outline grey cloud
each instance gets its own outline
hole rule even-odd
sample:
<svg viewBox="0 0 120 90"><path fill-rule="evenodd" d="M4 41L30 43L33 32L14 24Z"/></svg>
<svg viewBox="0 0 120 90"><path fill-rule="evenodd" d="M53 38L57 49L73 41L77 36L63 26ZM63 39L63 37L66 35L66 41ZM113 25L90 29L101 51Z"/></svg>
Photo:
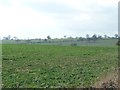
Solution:
<svg viewBox="0 0 120 90"><path fill-rule="evenodd" d="M74 9L71 7L66 6L66 5L56 3L52 3L48 2L50 3L23 3L34 10L38 11L39 12L44 12L52 17L58 21L58 28L65 30L69 32L69 31L72 32L90 32L90 31L95 33L102 32L104 33L105 32L111 33L115 31L117 31L117 8L109 7L105 7L95 4L94 5L82 6L82 8L80 9ZM82 22L76 21L71 18L75 16L75 15L79 15L81 13L86 13L91 14L95 16L96 16L95 22L94 20ZM88 10L86 9L85 11L84 7L87 8L88 8ZM54 15L55 13L55 17Z"/></svg>

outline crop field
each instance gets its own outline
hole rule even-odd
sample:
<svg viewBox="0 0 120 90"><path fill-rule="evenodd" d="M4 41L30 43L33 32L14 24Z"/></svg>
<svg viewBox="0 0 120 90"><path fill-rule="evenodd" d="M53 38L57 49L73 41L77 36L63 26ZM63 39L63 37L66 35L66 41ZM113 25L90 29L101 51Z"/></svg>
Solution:
<svg viewBox="0 0 120 90"><path fill-rule="evenodd" d="M105 47L104 45L103 47L97 46L62 46L52 45L26 44L3 44L2 47L2 86L8 88L13 87L28 88L44 88L51 87L49 88L69 87L88 87L93 85L100 76L109 71L117 67L118 57L118 53L117 46Z"/></svg>

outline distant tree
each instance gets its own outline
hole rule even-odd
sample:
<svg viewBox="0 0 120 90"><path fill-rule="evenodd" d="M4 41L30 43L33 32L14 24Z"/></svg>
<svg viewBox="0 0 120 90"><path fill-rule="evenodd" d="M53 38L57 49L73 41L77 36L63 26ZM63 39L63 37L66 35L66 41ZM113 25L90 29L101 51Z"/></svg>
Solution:
<svg viewBox="0 0 120 90"><path fill-rule="evenodd" d="M29 39L27 39L26 42L29 43L32 41Z"/></svg>
<svg viewBox="0 0 120 90"><path fill-rule="evenodd" d="M79 37L77 41L83 41L85 39L83 37Z"/></svg>
<svg viewBox="0 0 120 90"><path fill-rule="evenodd" d="M72 39L74 38L70 36L70 37L67 38Z"/></svg>
<svg viewBox="0 0 120 90"><path fill-rule="evenodd" d="M41 41L42 39L41 38L37 39Z"/></svg>
<svg viewBox="0 0 120 90"><path fill-rule="evenodd" d="M111 39L116 38L113 36L111 36Z"/></svg>
<svg viewBox="0 0 120 90"><path fill-rule="evenodd" d="M3 37L3 40L11 40L11 36L9 34L7 37Z"/></svg>
<svg viewBox="0 0 120 90"><path fill-rule="evenodd" d="M65 34L62 42L66 42L67 41L66 38L67 36Z"/></svg>
<svg viewBox="0 0 120 90"><path fill-rule="evenodd" d="M51 38L48 34L47 39L51 39Z"/></svg>
<svg viewBox="0 0 120 90"><path fill-rule="evenodd" d="M89 35L89 34L86 34L86 39L91 37Z"/></svg>
<svg viewBox="0 0 120 90"><path fill-rule="evenodd" d="M5 40L7 38L5 37L4 36L2 40Z"/></svg>
<svg viewBox="0 0 120 90"><path fill-rule="evenodd" d="M44 39L44 41L47 41L47 39Z"/></svg>
<svg viewBox="0 0 120 90"><path fill-rule="evenodd" d="M72 41L73 39L74 38L70 36L69 38L68 36L68 40Z"/></svg>
<svg viewBox="0 0 120 90"><path fill-rule="evenodd" d="M97 39L97 35L95 33L92 37L92 38L95 43Z"/></svg>
<svg viewBox="0 0 120 90"><path fill-rule="evenodd" d="M97 38L99 39L101 39L104 38L100 35L99 34Z"/></svg>
<svg viewBox="0 0 120 90"><path fill-rule="evenodd" d="M114 38L118 38L118 34L113 35L116 37Z"/></svg>
<svg viewBox="0 0 120 90"><path fill-rule="evenodd" d="M104 37L105 39L109 37L105 34Z"/></svg>
<svg viewBox="0 0 120 90"><path fill-rule="evenodd" d="M3 40L9 40L9 38L7 37L3 37Z"/></svg>
<svg viewBox="0 0 120 90"><path fill-rule="evenodd" d="M21 41L20 39L16 39L16 41L17 43Z"/></svg>
<svg viewBox="0 0 120 90"><path fill-rule="evenodd" d="M18 39L17 36L14 36L13 39L16 40Z"/></svg>
<svg viewBox="0 0 120 90"><path fill-rule="evenodd" d="M51 38L48 34L47 38L49 43L51 43L51 39L50 41Z"/></svg>
<svg viewBox="0 0 120 90"><path fill-rule="evenodd" d="M11 38L11 35L8 35L8 40L12 39Z"/></svg>
<svg viewBox="0 0 120 90"><path fill-rule="evenodd" d="M106 38L110 39L113 38L109 36Z"/></svg>
<svg viewBox="0 0 120 90"><path fill-rule="evenodd" d="M89 42L90 42L90 38L89 34L86 34L86 38L88 41Z"/></svg>
<svg viewBox="0 0 120 90"><path fill-rule="evenodd" d="M64 38L66 38L66 35L64 35Z"/></svg>

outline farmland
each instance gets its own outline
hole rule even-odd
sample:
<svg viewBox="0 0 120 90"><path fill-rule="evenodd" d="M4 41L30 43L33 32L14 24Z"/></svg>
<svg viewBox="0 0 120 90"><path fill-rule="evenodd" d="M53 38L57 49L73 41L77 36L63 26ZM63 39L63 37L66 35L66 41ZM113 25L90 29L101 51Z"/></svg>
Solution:
<svg viewBox="0 0 120 90"><path fill-rule="evenodd" d="M111 47L103 46L102 47L96 46L66 46L50 45L30 44L3 44L2 47L2 86L5 87L14 87L27 88L25 87L34 88L42 87L44 88L49 87L53 88L58 87L87 87L92 86L99 77L107 72L111 71L112 70L118 66L117 61L118 63L117 54L117 47L115 46L109 46Z"/></svg>

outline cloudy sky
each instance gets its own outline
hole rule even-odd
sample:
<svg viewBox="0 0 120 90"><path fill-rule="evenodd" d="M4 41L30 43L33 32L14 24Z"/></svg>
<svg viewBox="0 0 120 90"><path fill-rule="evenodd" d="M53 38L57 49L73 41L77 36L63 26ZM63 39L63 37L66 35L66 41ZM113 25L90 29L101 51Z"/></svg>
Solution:
<svg viewBox="0 0 120 90"><path fill-rule="evenodd" d="M86 36L86 34L88 34L92 36L93 34L102 35L106 34L110 36L114 36L114 34L118 33L118 6L118 1L120 0L0 0L0 37L11 35L12 36L16 36L19 38L27 39L28 38L46 38L48 34L49 35L53 38L57 37L58 38L64 37L65 34L68 38L70 36L74 37L78 36L78 37L82 36Z"/></svg>

